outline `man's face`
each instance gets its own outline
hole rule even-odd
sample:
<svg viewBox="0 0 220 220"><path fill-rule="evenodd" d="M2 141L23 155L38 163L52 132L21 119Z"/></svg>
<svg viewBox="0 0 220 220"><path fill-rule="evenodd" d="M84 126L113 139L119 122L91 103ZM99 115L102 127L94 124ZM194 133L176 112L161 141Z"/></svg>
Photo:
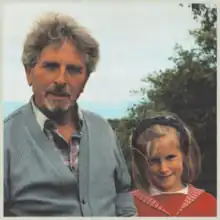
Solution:
<svg viewBox="0 0 220 220"><path fill-rule="evenodd" d="M60 46L54 45L50 45L46 47L42 50L41 54L34 68L26 71L27 79L29 85L32 85L32 91L33 89L35 103L39 108L43 110L43 109L53 113L60 112L65 112L75 103L78 98L84 87L88 77L86 73L86 69L85 65L84 60L74 45L68 42L63 42Z"/></svg>

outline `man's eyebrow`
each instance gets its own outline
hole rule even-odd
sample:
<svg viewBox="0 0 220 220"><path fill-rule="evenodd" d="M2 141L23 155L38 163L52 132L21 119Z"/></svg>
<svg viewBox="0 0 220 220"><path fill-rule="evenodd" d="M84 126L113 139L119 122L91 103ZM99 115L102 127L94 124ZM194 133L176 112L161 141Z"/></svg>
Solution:
<svg viewBox="0 0 220 220"><path fill-rule="evenodd" d="M42 65L46 66L44 65L51 65L57 66L61 65L57 62L53 61L44 61L43 60Z"/></svg>
<svg viewBox="0 0 220 220"><path fill-rule="evenodd" d="M69 68L74 68L81 69L83 67L81 65L75 64L67 64L66 67Z"/></svg>
<svg viewBox="0 0 220 220"><path fill-rule="evenodd" d="M42 64L45 65L55 65L59 66L61 64L55 61L43 61ZM83 67L79 64L66 64L66 67L69 68L81 68Z"/></svg>

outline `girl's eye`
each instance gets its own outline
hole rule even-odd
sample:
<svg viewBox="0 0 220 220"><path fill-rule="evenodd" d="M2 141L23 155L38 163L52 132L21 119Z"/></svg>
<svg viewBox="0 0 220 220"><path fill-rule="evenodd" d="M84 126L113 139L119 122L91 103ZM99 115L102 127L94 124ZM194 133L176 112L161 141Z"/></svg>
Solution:
<svg viewBox="0 0 220 220"><path fill-rule="evenodd" d="M158 158L151 158L149 161L149 162L151 165L155 164L159 164L160 163L160 159Z"/></svg>
<svg viewBox="0 0 220 220"><path fill-rule="evenodd" d="M176 155L169 155L165 158L167 158L167 160L172 160L176 158Z"/></svg>

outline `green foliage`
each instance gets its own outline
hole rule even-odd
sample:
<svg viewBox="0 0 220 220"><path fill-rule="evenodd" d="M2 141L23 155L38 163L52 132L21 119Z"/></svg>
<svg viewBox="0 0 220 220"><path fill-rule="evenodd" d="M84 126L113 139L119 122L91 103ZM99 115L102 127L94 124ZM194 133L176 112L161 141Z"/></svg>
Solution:
<svg viewBox="0 0 220 220"><path fill-rule="evenodd" d="M127 146L130 145L128 141L132 131L136 123L144 118L167 111L177 114L185 123L189 125L194 134L203 154L203 170L201 175L196 184L201 187L216 195L216 107L217 53L217 35L216 31L217 11L216 7L209 7L204 4L192 4L187 6L192 10L193 17L202 25L199 29L188 31L195 38L195 47L189 50L186 50L177 44L174 49L175 55L170 58L174 64L173 68L165 69L149 75L141 80L145 85L137 91L131 92L134 94L139 94L141 98L139 103L131 107L128 111L128 117L118 121L115 127L116 132L122 144L128 164L130 163L130 157L128 157L130 150ZM185 7L182 3L181 7Z"/></svg>
<svg viewBox="0 0 220 220"><path fill-rule="evenodd" d="M135 126L135 120L131 120L133 119L126 117L128 118L116 119L109 119L108 121L111 125L116 134L117 137L121 148L123 153L126 160L127 165L129 169L130 172L131 170L131 153L130 138L132 131L132 130Z"/></svg>

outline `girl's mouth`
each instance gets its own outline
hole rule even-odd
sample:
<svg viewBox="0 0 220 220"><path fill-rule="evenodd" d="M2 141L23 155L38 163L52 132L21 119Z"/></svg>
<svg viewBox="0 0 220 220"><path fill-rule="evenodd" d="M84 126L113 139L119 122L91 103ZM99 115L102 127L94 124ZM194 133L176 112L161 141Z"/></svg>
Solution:
<svg viewBox="0 0 220 220"><path fill-rule="evenodd" d="M172 176L174 174L170 174L168 175L164 175L160 176L162 175L158 176L159 179L166 179Z"/></svg>

